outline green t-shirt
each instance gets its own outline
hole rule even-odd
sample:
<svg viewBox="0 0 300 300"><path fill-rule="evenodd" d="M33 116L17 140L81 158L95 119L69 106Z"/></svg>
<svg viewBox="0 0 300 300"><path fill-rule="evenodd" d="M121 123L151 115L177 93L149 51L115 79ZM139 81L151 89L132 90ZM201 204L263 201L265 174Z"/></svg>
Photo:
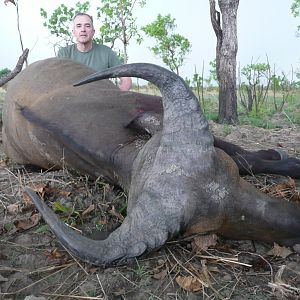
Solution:
<svg viewBox="0 0 300 300"><path fill-rule="evenodd" d="M83 64L87 65L97 71L99 71L115 66L122 64L122 63L113 50L107 46L93 43L93 46L91 50L87 52L80 52L77 48L76 44L73 44L66 47L60 48L57 55L59 57L63 57L72 59Z"/></svg>

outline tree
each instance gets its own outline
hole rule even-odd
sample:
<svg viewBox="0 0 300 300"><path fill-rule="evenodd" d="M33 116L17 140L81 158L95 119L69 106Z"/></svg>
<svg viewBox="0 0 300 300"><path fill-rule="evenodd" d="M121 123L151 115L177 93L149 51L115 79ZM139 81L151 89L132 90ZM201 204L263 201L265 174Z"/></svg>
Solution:
<svg viewBox="0 0 300 300"><path fill-rule="evenodd" d="M11 71L10 69L6 68L2 69L0 71L0 78L7 76Z"/></svg>
<svg viewBox="0 0 300 300"><path fill-rule="evenodd" d="M187 54L191 51L191 44L188 39L179 34L173 33L176 27L174 18L171 18L170 14L162 17L159 13L155 21L141 28L145 33L147 35L155 39L158 45L149 48L156 55L162 58L163 62L173 71L179 75L179 69L183 64L184 59Z"/></svg>
<svg viewBox="0 0 300 300"><path fill-rule="evenodd" d="M239 3L239 0L218 0L218 3L221 13L215 9L215 0L209 0L210 4L210 10L211 22L217 38L216 55L216 63L217 77L219 84L219 112L218 121L222 123L227 123L232 124L238 122L237 109L236 75L236 56L238 47L237 36L237 11ZM221 23L221 14L222 16L222 26Z"/></svg>
<svg viewBox="0 0 300 300"><path fill-rule="evenodd" d="M111 43L111 48L113 48L115 44L116 40L121 40L123 47L123 54L125 64L128 60L128 53L127 49L131 39L134 38L138 41L142 40L141 39L136 24L136 19L133 15L133 11L137 2L142 8L146 2L145 0L102 0L101 2L102 6L97 8L98 13L98 17L100 20L102 25L100 29L100 32L103 43Z"/></svg>
<svg viewBox="0 0 300 300"><path fill-rule="evenodd" d="M259 113L260 107L264 105L267 99L269 89L272 77L271 72L270 63L251 63L242 68L241 73L245 77L246 81L241 83L239 88L241 103L244 108L245 108L247 113L252 111L254 105L256 117Z"/></svg>
<svg viewBox="0 0 300 300"><path fill-rule="evenodd" d="M294 0L291 6L291 11L293 16L295 17L299 17L300 15L300 0ZM298 36L300 36L300 25L298 25L297 28L298 32Z"/></svg>

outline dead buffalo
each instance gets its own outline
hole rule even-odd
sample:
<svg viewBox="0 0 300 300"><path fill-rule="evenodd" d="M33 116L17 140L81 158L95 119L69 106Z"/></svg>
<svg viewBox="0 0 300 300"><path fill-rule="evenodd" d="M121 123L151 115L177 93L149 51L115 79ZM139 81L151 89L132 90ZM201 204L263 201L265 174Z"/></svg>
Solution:
<svg viewBox="0 0 300 300"><path fill-rule="evenodd" d="M17 76L8 87L3 114L3 139L6 152L13 160L21 163L38 165L44 168L65 166L97 176L104 176L112 182L121 185L128 193L128 203L127 216L121 226L102 241L88 239L65 226L40 198L28 188L26 190L61 243L75 255L87 262L98 265L110 265L155 249L182 232L189 234L214 232L226 237L241 239L253 239L290 245L300 243L300 208L298 204L274 199L262 193L240 178L237 166L227 154L214 146L214 138L208 128L208 124L196 98L182 79L175 74L160 67L148 64L135 64L119 66L96 74L89 68L71 61L54 58L32 64ZM73 88L73 84L85 76L89 76L79 84L106 78L129 76L142 78L156 85L162 93L163 115L160 108L160 98L129 92L121 92L108 81L96 82ZM264 161L271 152L276 163L281 162L276 151L249 154ZM293 168L299 172L299 161L291 158L286 161L291 163ZM231 150L235 153L236 146L230 144Z"/></svg>

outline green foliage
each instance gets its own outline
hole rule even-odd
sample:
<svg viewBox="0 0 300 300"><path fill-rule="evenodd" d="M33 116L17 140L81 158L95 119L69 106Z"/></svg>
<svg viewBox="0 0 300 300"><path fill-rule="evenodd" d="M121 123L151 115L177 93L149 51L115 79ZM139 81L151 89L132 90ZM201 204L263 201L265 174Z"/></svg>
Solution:
<svg viewBox="0 0 300 300"><path fill-rule="evenodd" d="M218 112L216 111L207 111L206 109L205 116L206 116L208 120L213 120L211 121L217 122L218 120Z"/></svg>
<svg viewBox="0 0 300 300"><path fill-rule="evenodd" d="M292 14L295 18L300 16L300 0L293 0L291 7L290 6L291 12ZM300 25L297 26L298 34L300 34Z"/></svg>
<svg viewBox="0 0 300 300"><path fill-rule="evenodd" d="M247 112L252 112L253 108L255 108L255 114L258 115L260 107L263 105L266 100L269 87L271 79L270 65L265 63L257 63L255 64L251 63L242 68L241 74L245 77L246 81L240 82L239 90L241 103Z"/></svg>
<svg viewBox="0 0 300 300"><path fill-rule="evenodd" d="M300 14L300 0L294 0L291 6L291 10L292 14L294 17L298 17Z"/></svg>
<svg viewBox="0 0 300 300"><path fill-rule="evenodd" d="M142 0L137 1L131 0L103 0L100 7L97 7L97 17L101 22L102 25L97 35L97 30L94 39L95 43L110 43L112 49L115 45L116 40L120 40L123 45L123 49L119 55L126 63L128 59L127 48L130 40L134 37L137 41L141 40L136 24L136 19L133 15L133 10L136 3L143 7L146 1ZM40 10L40 15L46 20L43 24L49 31L51 35L55 37L54 49L71 44L73 37L70 28L71 23L75 15L80 12L87 12L90 8L90 1L84 2L77 2L75 8L70 8L63 4L56 8L50 16L48 14L42 7Z"/></svg>
<svg viewBox="0 0 300 300"><path fill-rule="evenodd" d="M70 208L63 205L60 202L56 201L53 204L53 208L55 212L61 213L68 216L63 220L72 226L73 226L79 223L82 224L82 220L80 216L80 213L73 208Z"/></svg>
<svg viewBox="0 0 300 300"><path fill-rule="evenodd" d="M48 13L42 8L40 8L40 15L46 20L42 25L49 30L50 34L55 36L55 37L61 39L53 46L64 46L68 45L72 43L72 34L70 30L70 25L75 15L80 12L87 12L90 7L90 3L91 2L87 1L83 3L77 2L75 8L72 7L70 8L63 4L58 7L52 12L51 16L48 16Z"/></svg>
<svg viewBox="0 0 300 300"><path fill-rule="evenodd" d="M150 278L150 273L145 266L139 264L138 260L136 259L135 258L136 264L136 268L131 268L131 270L135 275L137 278L137 280L141 280L143 279L147 281L149 280L146 280Z"/></svg>
<svg viewBox="0 0 300 300"><path fill-rule="evenodd" d="M258 63L254 64L252 63L242 68L242 73L246 78L250 84L260 83L262 79L262 78L267 77L266 74L270 69L270 65L265 63Z"/></svg>
<svg viewBox="0 0 300 300"><path fill-rule="evenodd" d="M131 39L133 38L140 42L141 40L141 36L138 31L136 24L136 19L133 15L134 6L137 3L143 8L146 2L147 1L143 0L138 1L138 2L131 0L101 0L102 6L97 8L98 13L97 15L100 20L102 25L100 31L101 39L103 43L110 43L112 48L114 47L116 40L120 40L123 45L123 50L124 62L127 62L128 60L127 48Z"/></svg>
<svg viewBox="0 0 300 300"><path fill-rule="evenodd" d="M155 21L141 28L147 36L154 38L157 44L149 49L157 56L163 59L164 64L170 68L173 71L179 74L179 69L183 64L184 59L187 54L191 51L191 44L188 39L180 35L172 32L176 29L175 19L171 18L170 14L165 16L159 14Z"/></svg>
<svg viewBox="0 0 300 300"><path fill-rule="evenodd" d="M226 137L228 135L231 134L232 129L230 125L228 124L224 124L224 125L223 131Z"/></svg>
<svg viewBox="0 0 300 300"><path fill-rule="evenodd" d="M49 231L49 226L47 225L42 225L38 227L34 232L37 234L44 234L44 233Z"/></svg>
<svg viewBox="0 0 300 300"><path fill-rule="evenodd" d="M271 84L273 91L273 101L275 110L281 112L286 102L293 99L292 98L296 96L292 94L292 89L296 88L298 84L298 82L293 80L289 80L287 76L283 71L280 75L273 74L271 78ZM278 98L277 95L281 95Z"/></svg>
<svg viewBox="0 0 300 300"><path fill-rule="evenodd" d="M4 77L10 73L12 71L7 68L3 68L5 69L1 69L0 72L0 78Z"/></svg>

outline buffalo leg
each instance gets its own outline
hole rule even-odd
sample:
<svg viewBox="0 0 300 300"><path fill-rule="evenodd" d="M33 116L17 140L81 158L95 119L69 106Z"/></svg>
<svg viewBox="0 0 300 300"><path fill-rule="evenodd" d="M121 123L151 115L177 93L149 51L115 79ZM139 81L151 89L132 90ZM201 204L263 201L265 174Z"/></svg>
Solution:
<svg viewBox="0 0 300 300"><path fill-rule="evenodd" d="M220 139L214 136L214 146L221 149L225 152L234 160L238 167L241 175L265 173L276 174L293 177L294 178L300 178L300 161L299 159L287 156L284 152L275 150L274 149L254 151L248 151L239 146Z"/></svg>

